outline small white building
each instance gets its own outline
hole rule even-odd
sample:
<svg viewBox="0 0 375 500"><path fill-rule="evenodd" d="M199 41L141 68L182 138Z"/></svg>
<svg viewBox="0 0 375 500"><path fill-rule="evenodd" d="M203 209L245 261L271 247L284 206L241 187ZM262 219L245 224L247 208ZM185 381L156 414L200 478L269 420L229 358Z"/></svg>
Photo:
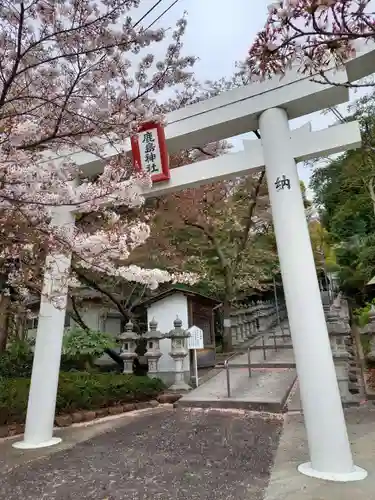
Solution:
<svg viewBox="0 0 375 500"><path fill-rule="evenodd" d="M214 315L214 310L220 306L220 302L216 300L195 292L173 287L142 302L141 305L147 307L147 321L148 323L153 319L157 320L158 328L162 333L166 333L173 329L173 323L177 316L182 322L182 328L187 329L194 325L202 329L204 337L204 349L197 351L198 364L198 368L213 367L216 361ZM159 361L159 376L167 383L173 383L174 377L175 364L173 360L169 355L171 348L171 339L162 339L160 342L160 348L162 355ZM184 369L185 381L188 383L191 377L192 353L184 359Z"/></svg>

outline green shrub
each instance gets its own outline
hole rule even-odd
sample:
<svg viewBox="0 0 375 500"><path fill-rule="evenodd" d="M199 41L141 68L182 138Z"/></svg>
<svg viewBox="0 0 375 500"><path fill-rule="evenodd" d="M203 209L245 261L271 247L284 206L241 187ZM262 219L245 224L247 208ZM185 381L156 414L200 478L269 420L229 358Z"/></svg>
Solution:
<svg viewBox="0 0 375 500"><path fill-rule="evenodd" d="M71 373L60 373L59 383L56 406L56 414L62 414L80 410L96 410L100 408L123 403L145 401L153 398L166 388L161 380L122 374L69 372ZM21 423L25 420L27 405L30 380L25 378L16 378L12 379L0 378L0 425L11 423Z"/></svg>
<svg viewBox="0 0 375 500"><path fill-rule="evenodd" d="M355 309L353 312L354 312L354 317L358 326L362 328L366 326L368 324L369 318L369 314L372 306L375 305L375 299L371 300L373 301L366 303L365 307Z"/></svg>
<svg viewBox="0 0 375 500"><path fill-rule="evenodd" d="M115 347L115 339L109 334L98 331L90 330L88 331L78 327L74 327L67 332L64 336L63 343L63 357L68 365L69 361L74 362L82 369L89 369L93 367L93 363L95 359L101 356L106 349Z"/></svg>
<svg viewBox="0 0 375 500"><path fill-rule="evenodd" d="M5 352L0 353L0 377L17 378L25 377L29 378L31 374L33 359L33 354L30 345L27 341L22 341L18 340L11 343Z"/></svg>
<svg viewBox="0 0 375 500"><path fill-rule="evenodd" d="M93 331L87 332L82 329L76 328L69 331L64 337L63 350L61 358L61 370L64 371L76 370L80 371L85 370L92 370L94 359L101 356L105 349L115 347L115 340L109 335L104 333ZM31 348L31 343L27 341L16 340L9 345L6 351L0 353L0 377L13 378L31 378L33 358L33 352Z"/></svg>
<svg viewBox="0 0 375 500"><path fill-rule="evenodd" d="M375 299L371 300L373 301L366 303L365 307L359 308L354 310L354 317L356 322L360 328L364 328L368 324L369 320L369 315L372 307L375 303ZM370 351L371 334L367 333L363 333L360 335L360 339L362 346L363 351L365 358ZM367 366L372 366L374 363L367 361Z"/></svg>

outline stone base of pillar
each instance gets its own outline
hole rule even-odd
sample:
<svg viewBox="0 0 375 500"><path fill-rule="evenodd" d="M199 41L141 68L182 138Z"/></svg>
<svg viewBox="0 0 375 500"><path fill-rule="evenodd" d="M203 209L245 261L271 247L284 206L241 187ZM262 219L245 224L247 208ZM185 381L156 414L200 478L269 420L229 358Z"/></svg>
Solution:
<svg viewBox="0 0 375 500"><path fill-rule="evenodd" d="M351 399L351 395L349 391L349 383L348 364L346 359L342 358L338 359L334 357L334 362L336 373L340 394L342 400L345 401Z"/></svg>
<svg viewBox="0 0 375 500"><path fill-rule="evenodd" d="M170 356L174 359L176 366L175 377L175 381L173 385L168 390L179 392L184 391L190 391L191 387L185 382L184 378L183 365L183 361L186 355L187 354L181 355L176 355L176 353L170 353Z"/></svg>
<svg viewBox="0 0 375 500"><path fill-rule="evenodd" d="M367 471L359 467L354 465L352 471L345 473L336 473L324 472L313 469L312 464L310 462L298 465L298 471L302 474L306 476L328 481L337 482L351 482L364 480L368 475Z"/></svg>
<svg viewBox="0 0 375 500"><path fill-rule="evenodd" d="M21 441L13 443L13 447L17 449L25 450L38 449L54 446L62 442L62 438L56 437L52 437L50 440L35 444L36 443L32 443L25 441Z"/></svg>
<svg viewBox="0 0 375 500"><path fill-rule="evenodd" d="M183 380L176 383L175 383L167 389L170 391L177 392L187 392L191 390L193 388L184 381Z"/></svg>
<svg viewBox="0 0 375 500"><path fill-rule="evenodd" d="M136 356L126 357L122 353L121 358L123 359L124 365L123 373L126 374L132 374L133 372L133 362Z"/></svg>
<svg viewBox="0 0 375 500"><path fill-rule="evenodd" d="M123 373L126 374L132 374L133 372L133 361L131 360L124 360L124 366Z"/></svg>
<svg viewBox="0 0 375 500"><path fill-rule="evenodd" d="M157 377L158 371L158 364L159 360L162 355L161 353L150 353L146 352L145 355L146 358L148 363L148 376L153 377Z"/></svg>

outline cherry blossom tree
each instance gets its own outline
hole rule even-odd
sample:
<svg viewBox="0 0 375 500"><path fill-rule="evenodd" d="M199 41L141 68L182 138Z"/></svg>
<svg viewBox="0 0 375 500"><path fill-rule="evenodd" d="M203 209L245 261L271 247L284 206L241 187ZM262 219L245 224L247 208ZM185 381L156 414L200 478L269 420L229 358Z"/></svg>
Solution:
<svg viewBox="0 0 375 500"><path fill-rule="evenodd" d="M4 0L0 6L0 225L2 233L1 257L4 261L15 256L23 262L39 254L72 252L80 268L94 268L99 271L155 287L160 282L177 279L185 280L185 276L172 276L162 270L144 270L137 266L118 265L120 261L125 261L133 249L145 241L150 234L147 222L120 215L116 207L127 206L131 211L143 205L142 190L151 183L148 176L136 174L129 169L130 159L123 146L125 140L136 131L140 122L150 119L163 120L163 110L157 99L158 94L166 88L186 82L191 76L190 69L196 58L182 55L182 39L186 25L185 18L178 21L175 30L161 29L145 29L132 16L144 2L137 0ZM54 215L67 207L81 214L90 214L92 221L89 228L78 221L75 228L63 228L54 224ZM93 161L104 161L104 169L93 176L79 168L81 151L92 154ZM153 45L166 43L165 55L158 61L151 52ZM19 270L12 272L10 280L14 285L22 283ZM117 154L105 162L109 150Z"/></svg>
<svg viewBox="0 0 375 500"><path fill-rule="evenodd" d="M150 240L153 244L155 258L168 262L171 269L175 266L190 272L198 272L203 283L207 284L211 293L222 300L224 319L229 320L233 302L254 292L269 288L270 279L277 266L277 255L272 236L272 223L264 171L228 182L219 182L196 189L183 191L165 198L161 202L157 216L153 220L153 228ZM230 328L225 320L224 325L223 348L225 352L232 349Z"/></svg>
<svg viewBox="0 0 375 500"><path fill-rule="evenodd" d="M374 41L375 35L375 15L372 0L282 0L271 3L268 9L268 17L264 29L260 31L250 49L248 58L242 66L242 72L250 75L252 80L262 79L277 74L282 75L294 65L301 72L308 75L319 74L324 77L322 73L329 68L339 67L349 58L354 57L359 48L363 48L365 43ZM351 84L347 86L360 86L369 84Z"/></svg>
<svg viewBox="0 0 375 500"><path fill-rule="evenodd" d="M138 220L149 221L150 235L144 244L137 247L126 259L126 265L130 267L137 266L152 269L165 269L173 276L181 276L180 269L185 269L187 256L182 253L174 253L172 258L170 243L165 224L167 220L171 225L172 231L180 226L180 219L173 220L170 216L175 212L171 208L171 203L182 202L177 195L171 195L160 198L149 198L142 208L135 213ZM149 288L141 283L127 281L121 276L107 275L88 268L77 267L73 259L72 268L74 274L85 288L81 297L79 288L71 288L70 293L70 311L74 320L78 320L83 326L80 310L88 305L85 301L85 291L88 290L100 298L101 303L105 306L116 309L121 315L125 323L131 318L134 328L138 329L137 305L153 293ZM226 153L230 146L224 141L215 143L170 155L170 168L177 168L181 166ZM196 198L198 204L204 188L194 190L188 190L182 198L184 201L187 194L192 202ZM165 105L172 109L176 109L180 106L178 100L169 99ZM185 100L186 104L190 103L186 98L190 91L186 88L186 92L179 93ZM196 87L197 94L206 95L201 85ZM83 217L88 225L90 216ZM197 214L194 209L191 215ZM160 229L160 223L165 226ZM197 280L202 277L197 275Z"/></svg>

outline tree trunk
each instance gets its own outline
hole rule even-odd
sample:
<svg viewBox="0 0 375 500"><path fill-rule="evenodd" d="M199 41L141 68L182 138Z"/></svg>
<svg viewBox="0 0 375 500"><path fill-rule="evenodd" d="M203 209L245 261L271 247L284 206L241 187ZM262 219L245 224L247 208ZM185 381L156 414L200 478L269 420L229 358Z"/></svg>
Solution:
<svg viewBox="0 0 375 500"><path fill-rule="evenodd" d="M223 324L223 352L232 352L232 342L231 321L230 317L231 309L231 304L229 300L225 299L223 303L223 317L224 315Z"/></svg>
<svg viewBox="0 0 375 500"><path fill-rule="evenodd" d="M27 340L28 336L27 323L27 316L26 311L22 308L21 307L19 312L18 319L18 331L17 333L18 339L22 341Z"/></svg>
<svg viewBox="0 0 375 500"><path fill-rule="evenodd" d="M0 352L2 352L6 349L8 334L8 320L7 322L10 299L8 296L2 295L0 298Z"/></svg>

